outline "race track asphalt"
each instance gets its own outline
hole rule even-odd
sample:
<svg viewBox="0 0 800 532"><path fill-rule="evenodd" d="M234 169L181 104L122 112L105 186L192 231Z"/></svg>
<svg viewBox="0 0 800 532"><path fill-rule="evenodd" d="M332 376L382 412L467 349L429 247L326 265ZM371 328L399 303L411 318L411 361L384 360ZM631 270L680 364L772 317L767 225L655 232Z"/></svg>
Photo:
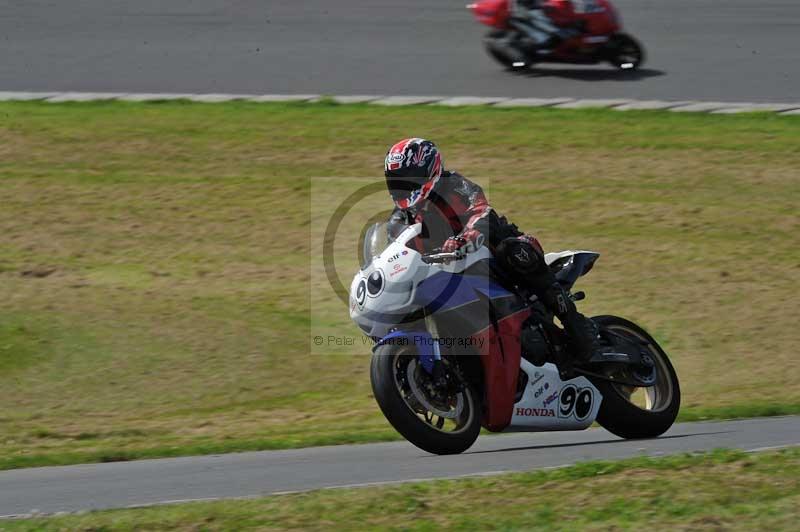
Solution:
<svg viewBox="0 0 800 532"><path fill-rule="evenodd" d="M217 1L211 0L85 0L70 2L0 0L0 90L231 93L280 93L539 97L610 98L771 102L793 102L800 99L800 62L798 55L800 4L797 0L618 0L628 31L643 40L651 56L645 70L625 76L606 67L544 67L524 76L501 71L482 50L481 37L485 32L464 7L468 0L337 0L270 1L258 0Z"/></svg>
<svg viewBox="0 0 800 532"><path fill-rule="evenodd" d="M735 421L678 424L659 439L624 441L601 429L570 433L515 434L480 438L470 451L462 455L441 457L428 454L405 442L313 448L296 450L241 453L224 455L16 470L0 472L0 516L122 507L192 500L265 495L294 491L502 473L562 466L585 460L616 459L644 455L651 456L726 448L750 451L800 445L800 416Z"/></svg>

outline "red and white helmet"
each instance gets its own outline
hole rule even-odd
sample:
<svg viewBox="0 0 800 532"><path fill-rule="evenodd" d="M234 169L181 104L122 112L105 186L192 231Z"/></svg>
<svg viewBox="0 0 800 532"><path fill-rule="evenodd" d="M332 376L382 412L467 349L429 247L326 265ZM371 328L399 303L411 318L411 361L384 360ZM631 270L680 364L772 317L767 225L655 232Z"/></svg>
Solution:
<svg viewBox="0 0 800 532"><path fill-rule="evenodd" d="M439 151L433 142L420 138L409 138L398 142L389 149L385 159L385 174L387 187L397 207L403 209L407 209L427 198L443 173L443 161Z"/></svg>

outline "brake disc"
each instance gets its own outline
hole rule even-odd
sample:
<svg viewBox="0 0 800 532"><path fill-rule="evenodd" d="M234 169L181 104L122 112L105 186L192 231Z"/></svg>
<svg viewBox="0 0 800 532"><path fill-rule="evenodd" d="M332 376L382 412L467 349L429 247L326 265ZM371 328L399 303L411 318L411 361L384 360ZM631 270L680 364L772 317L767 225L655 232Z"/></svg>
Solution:
<svg viewBox="0 0 800 532"><path fill-rule="evenodd" d="M462 413L464 406L463 394L456 394L456 404L454 409L443 410L433 404L425 392L419 385L417 381L417 371L419 367L417 360L412 360L408 365L406 370L407 374L407 380L415 399L428 411L440 417L448 419L457 419Z"/></svg>

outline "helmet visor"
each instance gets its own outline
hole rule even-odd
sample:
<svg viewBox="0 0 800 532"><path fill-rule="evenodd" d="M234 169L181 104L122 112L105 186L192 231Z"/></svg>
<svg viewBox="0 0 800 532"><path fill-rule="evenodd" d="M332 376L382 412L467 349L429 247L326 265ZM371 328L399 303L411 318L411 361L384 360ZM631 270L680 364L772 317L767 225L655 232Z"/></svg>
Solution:
<svg viewBox="0 0 800 532"><path fill-rule="evenodd" d="M428 181L428 177L403 176L395 171L390 172L386 172L386 179L387 187L392 198L395 202L409 198L414 191L419 189Z"/></svg>

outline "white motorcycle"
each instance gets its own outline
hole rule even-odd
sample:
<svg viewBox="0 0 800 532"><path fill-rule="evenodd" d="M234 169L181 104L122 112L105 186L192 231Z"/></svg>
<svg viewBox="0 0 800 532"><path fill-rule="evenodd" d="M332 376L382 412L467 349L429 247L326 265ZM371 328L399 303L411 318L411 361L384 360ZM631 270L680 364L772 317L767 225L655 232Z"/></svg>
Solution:
<svg viewBox="0 0 800 532"><path fill-rule="evenodd" d="M603 343L608 347L584 364L574 365L562 329L555 324L553 315L535 297L517 293L497 271L490 251L484 247L465 255L457 252L423 255L407 245L421 233L421 224L409 226L393 241L387 236L385 224L375 224L364 236L362 269L353 278L350 293L350 314L355 323L375 341L371 366L371 379L374 396L386 418L406 439L422 449L435 454L461 453L473 444L482 427L494 432L583 430L595 421L622 438L649 438L661 435L673 424L681 404L678 377L665 352L645 330L630 321L614 316L594 317ZM569 292L578 278L590 271L600 254L588 251L567 251L546 255L546 262L575 302L584 298L585 294Z"/></svg>

